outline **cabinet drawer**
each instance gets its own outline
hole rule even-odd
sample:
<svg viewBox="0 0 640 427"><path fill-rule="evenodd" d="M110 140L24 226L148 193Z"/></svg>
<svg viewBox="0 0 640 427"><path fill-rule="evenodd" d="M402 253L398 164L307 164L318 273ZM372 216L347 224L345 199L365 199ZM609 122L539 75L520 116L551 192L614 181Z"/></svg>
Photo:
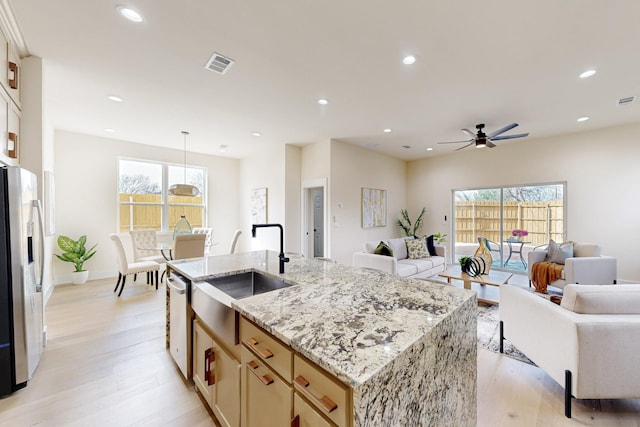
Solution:
<svg viewBox="0 0 640 427"><path fill-rule="evenodd" d="M349 426L348 420L349 388L346 386L337 382L322 370L301 357L295 354L294 359L294 366L293 379L294 390L302 395L316 407L318 411L322 413L339 426Z"/></svg>
<svg viewBox="0 0 640 427"><path fill-rule="evenodd" d="M293 392L291 387L281 379L259 358L246 348L242 348L241 353L242 360L243 392L242 427L262 427L289 426L292 418L292 408Z"/></svg>
<svg viewBox="0 0 640 427"><path fill-rule="evenodd" d="M240 325L240 336L242 343L273 369L287 381L291 383L292 361L292 351L278 341L273 337L244 318L241 318Z"/></svg>

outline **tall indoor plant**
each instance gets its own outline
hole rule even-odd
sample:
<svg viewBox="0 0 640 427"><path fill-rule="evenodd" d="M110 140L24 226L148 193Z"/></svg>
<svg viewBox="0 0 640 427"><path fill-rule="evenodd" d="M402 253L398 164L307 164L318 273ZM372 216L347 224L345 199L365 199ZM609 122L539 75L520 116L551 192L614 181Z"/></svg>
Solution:
<svg viewBox="0 0 640 427"><path fill-rule="evenodd" d="M86 235L83 235L76 241L69 237L68 236L60 235L57 240L58 247L64 252L61 254L55 254L60 260L74 264L75 270L72 274L72 284L85 284L89 275L89 271L84 269L84 263L96 254L95 248L97 244L87 250L85 247L87 239Z"/></svg>
<svg viewBox="0 0 640 427"><path fill-rule="evenodd" d="M412 237L417 235L418 231L422 224L423 218L426 213L426 208L423 207L420 213L414 222L411 221L406 209L401 209L401 218L397 219L397 224L404 232L406 236Z"/></svg>

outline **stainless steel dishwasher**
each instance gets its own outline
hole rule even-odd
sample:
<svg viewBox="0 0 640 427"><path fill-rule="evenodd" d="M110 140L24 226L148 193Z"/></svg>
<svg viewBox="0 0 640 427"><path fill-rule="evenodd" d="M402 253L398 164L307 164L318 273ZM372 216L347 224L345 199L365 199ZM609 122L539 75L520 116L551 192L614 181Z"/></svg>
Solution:
<svg viewBox="0 0 640 427"><path fill-rule="evenodd" d="M189 323L188 318L188 291L189 281L174 273L167 280L169 288L170 308L169 328L170 352L174 360L185 378L188 379L188 359L189 355L188 346Z"/></svg>

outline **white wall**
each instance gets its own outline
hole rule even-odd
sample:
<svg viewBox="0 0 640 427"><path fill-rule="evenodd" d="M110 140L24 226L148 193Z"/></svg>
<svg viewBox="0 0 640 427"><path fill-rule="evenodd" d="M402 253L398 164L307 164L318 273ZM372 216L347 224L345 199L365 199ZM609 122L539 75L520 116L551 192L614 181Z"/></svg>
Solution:
<svg viewBox="0 0 640 427"><path fill-rule="evenodd" d="M251 190L261 188L267 188L267 223L280 223L285 229L286 235L285 212L286 199L285 184L286 163L285 146L281 147L240 160L240 186L237 196L240 201L241 215L240 221L242 233L238 252L245 251L267 249L280 251L279 229L275 228L261 229L257 231L256 239L251 239L251 224L252 226L250 203ZM285 246L286 251L290 250Z"/></svg>
<svg viewBox="0 0 640 427"><path fill-rule="evenodd" d="M288 252L301 253L301 217L302 213L301 208L301 174L302 148L291 145L285 145L285 226L285 250Z"/></svg>
<svg viewBox="0 0 640 427"><path fill-rule="evenodd" d="M362 250L364 242L372 240L380 240L401 235L401 231L395 224L401 208L405 208L406 198L406 162L349 144L333 140L331 144L331 168L329 208L330 227L332 231L331 246L331 257L338 262L352 266L352 256L354 252ZM387 222L385 227L363 229L361 222L361 187L387 190Z"/></svg>
<svg viewBox="0 0 640 427"><path fill-rule="evenodd" d="M640 180L638 161L640 157L640 125L636 124L551 138L523 140L501 145L493 149L476 150L469 149L459 153L407 163L407 197L409 210L417 211L424 205L430 211L425 220L425 229L430 233L440 231L450 235L450 220L445 226L442 222L444 215L451 219L452 201L452 189L567 181L567 239L580 242L594 242L602 245L604 254L618 257L618 277L622 280L640 281L640 264L637 259L640 222L637 218L640 202L636 185Z"/></svg>
<svg viewBox="0 0 640 427"><path fill-rule="evenodd" d="M88 245L98 243L97 253L86 265L90 271L90 279L117 276L115 248L109 238L109 234L117 231L117 159L121 157L180 163L182 151L162 148L87 135L56 130L55 137L56 226L56 232L76 238L83 234L88 235ZM214 253L226 253L234 230L239 227L239 207L237 194L239 186L239 160L194 153L189 153L188 164L208 167L208 226L213 227L213 240L219 244L214 247ZM56 283L68 283L72 266L56 259L54 263Z"/></svg>

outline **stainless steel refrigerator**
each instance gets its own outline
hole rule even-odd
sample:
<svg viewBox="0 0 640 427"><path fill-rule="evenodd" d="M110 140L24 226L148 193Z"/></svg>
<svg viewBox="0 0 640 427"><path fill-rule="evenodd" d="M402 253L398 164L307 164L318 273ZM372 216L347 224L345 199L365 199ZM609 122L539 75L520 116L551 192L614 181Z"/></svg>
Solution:
<svg viewBox="0 0 640 427"><path fill-rule="evenodd" d="M41 206L37 196L37 177L32 173L18 167L1 167L0 172L0 361L0 395L6 395L25 386L32 377L40 359L43 347L43 306L42 289L44 249L43 244L43 223Z"/></svg>

